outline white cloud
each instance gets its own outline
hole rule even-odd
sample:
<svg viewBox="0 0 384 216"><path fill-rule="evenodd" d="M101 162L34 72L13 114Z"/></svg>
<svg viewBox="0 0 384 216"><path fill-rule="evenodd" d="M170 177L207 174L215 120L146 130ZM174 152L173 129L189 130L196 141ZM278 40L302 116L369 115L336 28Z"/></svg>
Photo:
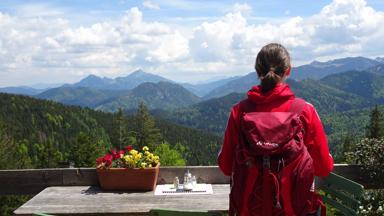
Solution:
<svg viewBox="0 0 384 216"><path fill-rule="evenodd" d="M177 80L200 80L214 76L244 74L253 70L254 58L262 46L271 42L279 42L286 46L291 53L295 64L311 61L315 59L323 60L340 57L361 55L362 56L383 56L384 43L380 43L384 37L384 13L368 6L364 0L335 0L316 14L308 17L291 17L276 21L266 21L261 24L252 24L252 18L248 16L253 10L248 4L235 4L229 12L221 17L202 21L190 29L188 25L179 26L174 23L147 21L142 11L133 6L117 20L111 20L80 26L71 25L70 21L49 16L28 18L0 13L0 86L44 82L64 82L73 81L90 73L112 76L120 76L139 68Z"/></svg>
<svg viewBox="0 0 384 216"><path fill-rule="evenodd" d="M143 5L145 8L154 9L160 9L160 6L157 4L151 1L147 0L145 0L144 2L143 0Z"/></svg>
<svg viewBox="0 0 384 216"><path fill-rule="evenodd" d="M246 3L236 3L233 5L233 9L232 9L234 13L240 12L241 13L250 13L252 11L252 7Z"/></svg>
<svg viewBox="0 0 384 216"><path fill-rule="evenodd" d="M384 26L384 13L369 7L364 0L334 0L333 2L322 9L319 13L307 18L297 17L288 18L278 23L266 23L258 25L247 24L247 18L240 12L229 13L224 17L216 21L202 24L195 29L193 38L191 40L191 50L195 60L212 62L217 61L225 61L229 64L253 64L253 59L256 55L259 49L264 45L271 42L278 42L283 44L291 51L293 58L296 62L305 62L310 61L316 58L320 59L359 55L368 56L382 55L382 49L375 49L376 53L369 51L377 40L371 40L374 38L384 37L384 30L380 27ZM241 8L238 4L233 8Z"/></svg>

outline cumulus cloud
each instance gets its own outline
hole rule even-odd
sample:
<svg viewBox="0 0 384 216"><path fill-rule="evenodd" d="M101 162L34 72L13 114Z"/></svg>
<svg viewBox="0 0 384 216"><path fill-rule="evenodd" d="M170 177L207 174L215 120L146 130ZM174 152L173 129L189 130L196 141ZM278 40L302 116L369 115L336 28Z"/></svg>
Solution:
<svg viewBox="0 0 384 216"><path fill-rule="evenodd" d="M275 22L267 22L260 24L252 24L250 20L251 7L246 4L235 4L230 11L217 19L203 22L186 31L186 26L180 26L163 22L147 21L142 11L136 7L130 8L117 20L101 22L83 26L74 26L67 20L48 17L24 18L0 13L0 85L18 84L26 80L36 83L48 80L55 82L75 81L88 74L115 76L124 75L138 68L177 80L199 80L215 76L243 74L253 70L254 58L262 46L271 42L279 42L286 46L290 51L295 64L304 63L316 59L325 60L333 58L358 55L373 56L383 55L384 43L379 43L384 36L384 13L373 9L363 0L335 0L314 15L307 17L291 17ZM143 6L147 7L154 2L144 1Z"/></svg>
<svg viewBox="0 0 384 216"><path fill-rule="evenodd" d="M160 6L157 4L151 1L145 0L144 2L143 0L143 5L145 8L154 9L160 9Z"/></svg>
<svg viewBox="0 0 384 216"><path fill-rule="evenodd" d="M292 53L293 59L299 62L307 62L317 58L322 59L358 55L371 56L382 55L382 49L378 49L374 48L376 52L370 50L375 42L374 38L383 37L384 13L369 7L364 0L335 0L323 8L319 13L307 18L297 17L293 17L277 23L266 23L258 25L248 24L246 18L239 9L239 5L233 6L236 10L217 21L209 23L203 23L195 29L193 38L191 40L191 50L195 59L201 61L226 61L230 63L247 63L243 60L254 58L261 47L267 43L274 42L278 42L284 44ZM253 63L248 61L250 65Z"/></svg>
<svg viewBox="0 0 384 216"><path fill-rule="evenodd" d="M113 76L124 75L138 68L147 68L151 65L175 61L188 56L188 40L178 31L163 23L155 22L144 22L142 12L136 7L132 7L116 23L109 22L97 23L87 26L71 27L66 20L59 19L53 20L37 18L24 20L1 13L0 14L0 76L4 77L0 81L0 85L4 85L16 79L9 73L23 73L32 78L27 80L35 83L43 81L35 79L44 79L56 82L73 81L84 75L91 73L104 76L108 75ZM51 71L42 77L41 72L47 68ZM72 80L67 79L72 76Z"/></svg>
<svg viewBox="0 0 384 216"><path fill-rule="evenodd" d="M246 3L235 3L232 8L233 12L235 12L248 13L252 11L252 7Z"/></svg>

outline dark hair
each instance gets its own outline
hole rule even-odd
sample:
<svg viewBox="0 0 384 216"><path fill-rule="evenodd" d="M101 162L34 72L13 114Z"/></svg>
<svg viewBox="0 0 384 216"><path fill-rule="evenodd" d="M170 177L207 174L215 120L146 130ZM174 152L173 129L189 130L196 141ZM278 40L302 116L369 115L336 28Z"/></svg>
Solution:
<svg viewBox="0 0 384 216"><path fill-rule="evenodd" d="M257 73L261 82L262 91L267 92L275 87L277 83L281 82L284 76L286 70L291 67L290 61L290 57L288 51L282 45L275 43L270 43L262 48L259 52L256 58L255 67Z"/></svg>

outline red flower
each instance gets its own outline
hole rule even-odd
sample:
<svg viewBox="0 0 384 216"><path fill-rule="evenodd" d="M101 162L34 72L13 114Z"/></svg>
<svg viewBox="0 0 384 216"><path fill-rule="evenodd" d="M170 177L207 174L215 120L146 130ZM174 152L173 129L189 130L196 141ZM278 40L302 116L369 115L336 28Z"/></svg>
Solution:
<svg viewBox="0 0 384 216"><path fill-rule="evenodd" d="M108 154L103 157L103 161L107 167L111 166L112 165L112 161L113 157L111 154Z"/></svg>
<svg viewBox="0 0 384 216"><path fill-rule="evenodd" d="M103 157L100 157L96 159L96 165L101 165L99 164L103 163Z"/></svg>
<svg viewBox="0 0 384 216"><path fill-rule="evenodd" d="M125 147L126 152L128 152L132 150L134 148L130 145L129 145Z"/></svg>
<svg viewBox="0 0 384 216"><path fill-rule="evenodd" d="M113 156L113 160L119 159L120 157L120 153L113 149L112 151L111 149L111 155Z"/></svg>
<svg viewBox="0 0 384 216"><path fill-rule="evenodd" d="M125 152L124 150L120 150L119 153L119 157L120 155L119 159L120 158L124 156Z"/></svg>

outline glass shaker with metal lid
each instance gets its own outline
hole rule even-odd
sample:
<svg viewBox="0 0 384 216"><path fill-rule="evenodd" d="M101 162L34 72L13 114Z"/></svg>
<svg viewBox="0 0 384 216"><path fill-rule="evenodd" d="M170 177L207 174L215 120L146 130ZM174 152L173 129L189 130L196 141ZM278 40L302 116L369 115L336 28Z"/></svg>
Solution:
<svg viewBox="0 0 384 216"><path fill-rule="evenodd" d="M184 175L183 189L186 190L192 190L193 188L192 178L192 174L191 174L188 169L187 171Z"/></svg>

